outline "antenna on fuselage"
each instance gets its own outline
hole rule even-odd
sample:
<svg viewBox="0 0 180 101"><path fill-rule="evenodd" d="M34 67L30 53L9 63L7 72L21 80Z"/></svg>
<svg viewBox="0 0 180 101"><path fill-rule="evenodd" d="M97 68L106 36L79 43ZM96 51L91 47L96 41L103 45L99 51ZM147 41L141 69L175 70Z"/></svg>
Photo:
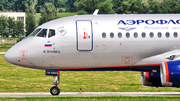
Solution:
<svg viewBox="0 0 180 101"><path fill-rule="evenodd" d="M93 14L93 15L97 15L99 11L99 9L96 9Z"/></svg>

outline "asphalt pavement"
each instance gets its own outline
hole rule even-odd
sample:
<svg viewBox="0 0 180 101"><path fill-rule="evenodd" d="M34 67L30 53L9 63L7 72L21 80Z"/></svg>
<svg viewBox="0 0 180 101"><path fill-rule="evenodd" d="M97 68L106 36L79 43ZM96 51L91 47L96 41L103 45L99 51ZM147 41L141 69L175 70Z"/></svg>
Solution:
<svg viewBox="0 0 180 101"><path fill-rule="evenodd" d="M83 97L98 96L180 96L180 92L81 92L83 93L77 92L62 92L57 96L61 97L65 97L69 96L76 97ZM0 97L51 97L52 95L48 92L36 92L32 93L0 93Z"/></svg>

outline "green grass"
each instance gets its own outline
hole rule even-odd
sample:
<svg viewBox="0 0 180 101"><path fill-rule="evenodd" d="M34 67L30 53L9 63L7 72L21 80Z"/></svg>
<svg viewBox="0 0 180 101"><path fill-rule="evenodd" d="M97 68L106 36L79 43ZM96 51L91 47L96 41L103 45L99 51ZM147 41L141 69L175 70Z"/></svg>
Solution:
<svg viewBox="0 0 180 101"><path fill-rule="evenodd" d="M4 47L6 48L3 47L2 49L0 46L0 52L4 52L8 51L9 48Z"/></svg>
<svg viewBox="0 0 180 101"><path fill-rule="evenodd" d="M6 44L0 44L0 47L3 48L10 48L15 44L4 43Z"/></svg>
<svg viewBox="0 0 180 101"><path fill-rule="evenodd" d="M41 15L41 13L36 13L36 21L38 21Z"/></svg>
<svg viewBox="0 0 180 101"><path fill-rule="evenodd" d="M79 89L82 88L82 92L179 92L180 90L179 88L168 88L164 87L160 88L148 87L142 85L140 79L140 74L139 72L125 71L118 71L108 72L110 71L102 72L63 72L62 70L61 75L61 82L59 86L62 89L61 92L79 92ZM49 76L45 76L45 71L41 70L36 70L24 68L12 65L8 63L4 60L4 55L0 55L0 92L49 92L49 89L54 85L51 85L53 79Z"/></svg>
<svg viewBox="0 0 180 101"><path fill-rule="evenodd" d="M153 97L149 96L151 97L146 96L140 97L134 97L118 96L111 96L107 97L33 97L17 98L0 98L0 101L179 101L180 97Z"/></svg>
<svg viewBox="0 0 180 101"><path fill-rule="evenodd" d="M11 37L5 38L6 37L2 38L0 36L0 39L7 39L11 40L15 39L18 40L20 38L9 38Z"/></svg>
<svg viewBox="0 0 180 101"><path fill-rule="evenodd" d="M15 44L9 44L5 43L7 44L0 44L0 52L5 52Z"/></svg>
<svg viewBox="0 0 180 101"><path fill-rule="evenodd" d="M65 17L70 16L77 15L77 13L71 13L65 12L67 13L58 13L58 17Z"/></svg>

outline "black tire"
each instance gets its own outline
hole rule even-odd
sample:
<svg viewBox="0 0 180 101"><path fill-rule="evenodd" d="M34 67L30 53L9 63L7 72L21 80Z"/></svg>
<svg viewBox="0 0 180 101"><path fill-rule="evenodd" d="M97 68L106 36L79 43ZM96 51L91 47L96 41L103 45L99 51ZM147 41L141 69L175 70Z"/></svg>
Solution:
<svg viewBox="0 0 180 101"><path fill-rule="evenodd" d="M59 95L60 91L60 89L56 86L55 86L50 89L50 93L53 95Z"/></svg>

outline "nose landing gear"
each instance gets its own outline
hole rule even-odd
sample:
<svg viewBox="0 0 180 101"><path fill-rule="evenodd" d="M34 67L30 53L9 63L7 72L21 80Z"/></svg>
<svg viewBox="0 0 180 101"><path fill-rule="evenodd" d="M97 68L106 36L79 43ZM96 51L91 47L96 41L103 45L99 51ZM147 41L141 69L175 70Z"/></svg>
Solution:
<svg viewBox="0 0 180 101"><path fill-rule="evenodd" d="M48 70L46 70L46 75L53 76L53 83L51 84L55 85L50 89L50 93L53 95L59 95L60 93L60 88L59 90L58 85L60 82L60 71Z"/></svg>
<svg viewBox="0 0 180 101"><path fill-rule="evenodd" d="M60 91L60 88L59 90L58 85L60 81L60 77L59 76L55 76L54 78L53 76L53 83L52 84L56 86L54 86L50 89L50 93L53 95L59 95Z"/></svg>

